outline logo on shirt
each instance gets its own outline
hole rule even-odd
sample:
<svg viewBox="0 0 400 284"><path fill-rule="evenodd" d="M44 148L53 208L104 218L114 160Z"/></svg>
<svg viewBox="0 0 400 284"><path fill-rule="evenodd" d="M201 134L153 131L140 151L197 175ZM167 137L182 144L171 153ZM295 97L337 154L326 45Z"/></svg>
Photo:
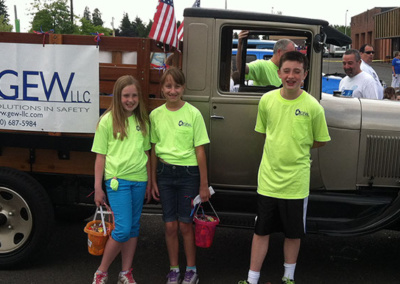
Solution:
<svg viewBox="0 0 400 284"><path fill-rule="evenodd" d="M178 124L180 126L188 127L192 127L193 126L189 123L185 122L184 123L181 119Z"/></svg>
<svg viewBox="0 0 400 284"><path fill-rule="evenodd" d="M137 131L141 131L141 127L138 125L137 124L136 129Z"/></svg>
<svg viewBox="0 0 400 284"><path fill-rule="evenodd" d="M303 116L307 116L308 118L309 114L307 112L303 111L299 110L301 109L296 109L295 114L296 116L300 116L298 115Z"/></svg>

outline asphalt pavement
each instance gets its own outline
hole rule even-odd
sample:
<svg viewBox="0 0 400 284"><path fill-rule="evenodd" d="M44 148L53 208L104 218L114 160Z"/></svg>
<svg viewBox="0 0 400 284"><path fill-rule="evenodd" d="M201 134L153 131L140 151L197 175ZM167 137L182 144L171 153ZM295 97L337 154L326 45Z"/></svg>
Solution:
<svg viewBox="0 0 400 284"><path fill-rule="evenodd" d="M400 232L388 231L383 231L366 236L356 237L333 237L314 235L307 235L302 244L296 271L296 284L332 284L361 283L366 284L389 283L399 283L400 273L398 266L400 262ZM9 270L0 271L0 283L9 284L78 283L91 283L93 274L100 262L101 257L89 255L87 248L87 236L83 231L86 221L74 223L63 223L57 222L52 239L48 247L31 265ZM237 229L222 227L217 227L213 244L209 249L199 248L197 252L197 265L200 277L200 283L227 284L235 284L240 280L246 278L249 266L250 250L253 231L248 229ZM163 223L160 215L144 215L142 219L142 226L133 267L134 276L138 284L162 284L166 281L165 276L168 271L168 258L164 240ZM283 268L282 246L283 238L278 234L271 237L270 251L265 261L261 274L261 284L269 281L273 284L280 284ZM111 266L109 272L109 283L116 283L121 264L119 257ZM181 269L184 269L184 255L181 251Z"/></svg>

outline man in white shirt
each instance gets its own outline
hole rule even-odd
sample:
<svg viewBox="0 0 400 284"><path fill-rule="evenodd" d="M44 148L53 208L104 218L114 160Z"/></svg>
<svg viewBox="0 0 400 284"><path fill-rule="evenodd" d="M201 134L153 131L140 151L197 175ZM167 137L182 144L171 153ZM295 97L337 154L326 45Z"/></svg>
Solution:
<svg viewBox="0 0 400 284"><path fill-rule="evenodd" d="M348 96L361 98L374 99L378 99L378 91L374 80L372 76L366 72L361 70L361 57L359 51L354 49L350 49L345 52L343 56L343 64L344 72L348 75L340 81L339 88L343 96Z"/></svg>
<svg viewBox="0 0 400 284"><path fill-rule="evenodd" d="M362 61L361 66L361 70L366 72L370 74L374 79L377 87L378 93L378 99L383 99L383 87L380 81L379 77L375 71L371 66L371 64L373 60L375 51L373 46L368 44L365 44L361 46L360 50L360 54Z"/></svg>

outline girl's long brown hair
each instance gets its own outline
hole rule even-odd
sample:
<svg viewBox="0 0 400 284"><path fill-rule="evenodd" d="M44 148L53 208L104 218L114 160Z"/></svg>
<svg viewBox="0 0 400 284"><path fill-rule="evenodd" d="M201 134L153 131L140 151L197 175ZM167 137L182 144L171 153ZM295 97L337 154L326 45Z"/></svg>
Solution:
<svg viewBox="0 0 400 284"><path fill-rule="evenodd" d="M117 79L114 85L113 92L113 98L111 104L102 116L111 111L113 122L113 135L116 140L118 138L118 134L120 132L119 139L123 140L127 135L127 131L128 121L123 107L121 101L122 90L126 87L134 84L138 92L139 104L134 110L133 113L137 122L140 126L143 136L145 136L148 132L147 126L149 121L148 113L144 104L143 98L139 82L131 75L124 75Z"/></svg>

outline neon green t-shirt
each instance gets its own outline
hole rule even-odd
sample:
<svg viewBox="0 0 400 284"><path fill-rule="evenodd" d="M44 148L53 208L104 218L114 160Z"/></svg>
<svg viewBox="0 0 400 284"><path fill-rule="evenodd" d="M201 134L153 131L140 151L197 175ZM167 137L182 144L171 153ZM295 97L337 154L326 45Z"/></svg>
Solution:
<svg viewBox="0 0 400 284"><path fill-rule="evenodd" d="M165 104L153 110L150 115L151 127L151 143L155 144L156 155L167 163L182 166L194 166L198 165L197 159L195 151L195 147L210 143L203 117L198 109L186 102L178 111L171 111L167 109Z"/></svg>
<svg viewBox="0 0 400 284"><path fill-rule="evenodd" d="M304 91L299 97L294 100L286 100L280 94L280 89L277 89L263 95L259 103L256 127L255 131L266 134L266 138L261 162L258 175L258 188L257 192L262 195L284 199L303 199L309 195L310 172L310 150L314 141L325 142L330 140L323 107L319 104L317 100Z"/></svg>
<svg viewBox="0 0 400 284"><path fill-rule="evenodd" d="M122 141L114 138L113 134L112 117L111 112L107 112L101 119L96 130L92 148L92 152L106 155L104 179L107 180L114 177L131 181L147 181L148 179L146 165L148 157L144 152L151 149L149 134L143 136L139 125L133 115L128 118L128 125L127 135Z"/></svg>
<svg viewBox="0 0 400 284"><path fill-rule="evenodd" d="M273 85L278 87L282 84L281 80L278 75L278 67L270 60L257 60L248 64L249 69L249 73L245 77L246 80L253 80L253 85L258 86L262 86Z"/></svg>

